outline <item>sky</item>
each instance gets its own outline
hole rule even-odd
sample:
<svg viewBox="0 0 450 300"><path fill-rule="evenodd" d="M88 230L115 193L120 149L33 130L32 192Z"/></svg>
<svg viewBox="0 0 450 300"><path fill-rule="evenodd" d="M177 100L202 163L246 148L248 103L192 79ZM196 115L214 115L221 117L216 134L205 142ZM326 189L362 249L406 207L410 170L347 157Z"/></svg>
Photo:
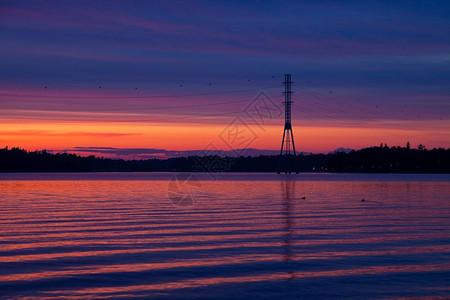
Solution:
<svg viewBox="0 0 450 300"><path fill-rule="evenodd" d="M326 153L340 147L356 149L385 143L404 146L408 140L413 147L422 144L429 148L450 146L450 2L444 1L9 1L2 0L0 6L0 147L19 147L31 150L63 151L109 157L138 158L177 156L197 152L207 154L220 150L229 151L239 155L255 149L274 151L280 148L284 125L283 88L284 73L293 74L293 98L292 122L295 144L298 152Z"/></svg>

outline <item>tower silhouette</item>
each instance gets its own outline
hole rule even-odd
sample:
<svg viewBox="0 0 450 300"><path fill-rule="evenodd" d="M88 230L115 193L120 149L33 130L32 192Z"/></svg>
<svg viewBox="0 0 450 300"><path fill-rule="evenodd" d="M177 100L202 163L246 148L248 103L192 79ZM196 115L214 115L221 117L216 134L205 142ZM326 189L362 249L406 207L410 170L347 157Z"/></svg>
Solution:
<svg viewBox="0 0 450 300"><path fill-rule="evenodd" d="M291 98L292 92L291 88L293 83L291 80L291 74L285 74L285 81L283 82L285 87L285 91L283 93L285 97L285 101L283 103L285 106L285 122L282 141L281 148L278 165L278 169L277 173L283 172L287 173L298 172L297 168L296 155L294 140L292 129L291 118L291 107L292 103ZM291 148L291 143L292 145L292 151Z"/></svg>

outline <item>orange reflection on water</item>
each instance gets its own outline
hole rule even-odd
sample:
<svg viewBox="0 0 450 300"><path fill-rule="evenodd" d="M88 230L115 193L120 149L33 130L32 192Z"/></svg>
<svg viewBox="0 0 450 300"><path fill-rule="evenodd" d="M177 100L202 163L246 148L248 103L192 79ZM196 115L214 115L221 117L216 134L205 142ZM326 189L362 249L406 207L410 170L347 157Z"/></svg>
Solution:
<svg viewBox="0 0 450 300"><path fill-rule="evenodd" d="M245 255L240 255L214 258L210 257L202 259L191 259L162 263L133 263L110 265L106 266L100 265L92 265L85 267L74 268L70 270L52 271L48 271L35 273L17 274L13 274L4 276L0 276L0 281L36 280L38 280L55 277L88 274L114 273L121 272L139 272L153 270L157 270L184 267L207 267L225 265L278 261L281 259L281 255L267 254L255 254L251 256Z"/></svg>
<svg viewBox="0 0 450 300"><path fill-rule="evenodd" d="M156 284L111 287L88 288L69 291L69 295L78 295L89 296L128 292L140 292L145 291L149 292L162 290L169 291L179 289L184 289L231 283L247 283L265 281L274 281L285 280L291 278L291 274L281 273L275 273L271 274L265 274L246 276L202 278ZM420 272L429 272L447 270L450 266L450 264L435 264L433 265L411 265L393 266L389 265L385 266L366 267L351 269L344 269L328 271L317 271L311 272L299 271L295 271L295 278L331 277L355 275L374 275L387 273ZM66 294L66 291L52 291L47 294Z"/></svg>
<svg viewBox="0 0 450 300"><path fill-rule="evenodd" d="M230 283L243 283L243 289L251 282L298 280L304 278L325 278L356 275L438 272L448 270L448 262L436 263L436 257L444 257L450 250L450 246L447 242L450 228L447 217L450 188L448 182L331 181L296 180L294 176L277 180L222 180L202 182L202 191L194 206L186 209L174 207L167 197L167 180L88 180L6 181L0 182L0 188L3 198L0 204L0 243L1 282L7 282L8 286L33 286L39 295L59 298L132 297L141 292L170 294L171 290L213 286ZM81 284L70 285L85 278L98 286L86 288ZM52 291L54 282L62 282L67 286L67 290ZM160 273L169 274L165 282L154 282ZM191 275L189 280L180 276L184 271ZM44 279L48 284L41 287L37 283ZM111 282L107 287L102 281L105 277ZM376 282L383 288L383 281Z"/></svg>

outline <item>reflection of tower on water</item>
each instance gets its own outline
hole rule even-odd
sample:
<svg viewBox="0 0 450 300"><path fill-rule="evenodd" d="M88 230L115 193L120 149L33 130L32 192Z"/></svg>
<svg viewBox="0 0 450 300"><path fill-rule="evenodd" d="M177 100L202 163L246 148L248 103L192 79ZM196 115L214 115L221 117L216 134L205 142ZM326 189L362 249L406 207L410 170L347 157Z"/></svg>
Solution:
<svg viewBox="0 0 450 300"><path fill-rule="evenodd" d="M284 229L283 242L284 253L283 260L288 268L288 273L292 279L295 277L295 272L289 269L289 262L294 260L294 254L292 248L293 239L294 231L294 219L293 204L292 202L295 198L295 180L287 180L281 182L281 187L282 191L283 199Z"/></svg>

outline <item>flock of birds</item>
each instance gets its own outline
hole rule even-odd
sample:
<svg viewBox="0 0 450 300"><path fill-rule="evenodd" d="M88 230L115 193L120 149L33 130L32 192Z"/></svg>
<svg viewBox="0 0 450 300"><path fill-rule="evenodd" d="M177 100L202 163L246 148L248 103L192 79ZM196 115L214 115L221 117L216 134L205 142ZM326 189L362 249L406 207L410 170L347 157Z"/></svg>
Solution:
<svg viewBox="0 0 450 300"><path fill-rule="evenodd" d="M375 108L375 112L376 111L380 108L378 107L380 106L376 105L371 108ZM135 88L134 86L134 90L142 90L142 88L136 86ZM179 88L181 88L183 87L183 83L178 83ZM206 84L209 86L213 86L213 84L214 83L210 82ZM307 85L311 85L311 81L306 81ZM420 115L416 115L417 120L418 119L422 117ZM329 94L333 94L333 90L329 90ZM401 109L403 110L400 110L400 113L405 113L405 110ZM103 88L100 84L98 87L98 89L102 89ZM358 103L360 102L360 98L355 99ZM49 88L46 84L46 86L44 86L44 89L48 89ZM272 79L276 77L273 74L271 77ZM251 80L252 79L247 79L247 82L250 82ZM440 120L443 120L442 116L441 118L440 116ZM225 94L229 92L227 92L222 93ZM213 93L216 94L221 94L219 93ZM184 94L183 96L185 96Z"/></svg>

